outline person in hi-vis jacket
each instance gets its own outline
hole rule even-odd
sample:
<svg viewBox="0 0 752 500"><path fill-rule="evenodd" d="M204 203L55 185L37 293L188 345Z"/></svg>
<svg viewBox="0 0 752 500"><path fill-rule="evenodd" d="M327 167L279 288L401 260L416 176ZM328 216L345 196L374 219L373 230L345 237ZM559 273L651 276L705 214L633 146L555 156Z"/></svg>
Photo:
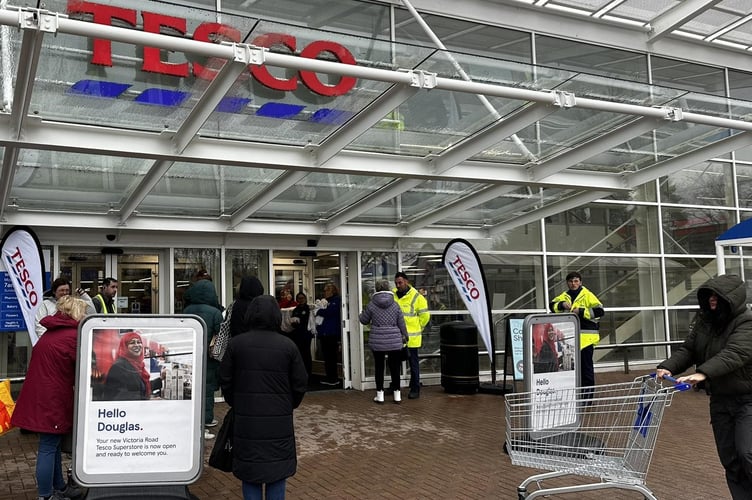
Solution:
<svg viewBox="0 0 752 500"><path fill-rule="evenodd" d="M595 294L582 285L582 275L577 272L570 272L566 277L568 289L553 299L550 304L550 310L555 313L573 313L579 318L580 328L580 386L585 387L595 385L593 358L594 346L600 341L599 328L599 320L604 314L603 306Z"/></svg>

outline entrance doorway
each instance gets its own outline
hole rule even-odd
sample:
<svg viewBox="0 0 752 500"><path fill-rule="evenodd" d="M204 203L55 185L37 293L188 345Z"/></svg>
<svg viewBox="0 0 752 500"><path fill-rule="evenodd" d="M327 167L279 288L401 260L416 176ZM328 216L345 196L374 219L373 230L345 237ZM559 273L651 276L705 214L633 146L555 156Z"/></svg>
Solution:
<svg viewBox="0 0 752 500"><path fill-rule="evenodd" d="M313 315L317 300L324 299L324 287L329 283L334 284L340 292L341 298L346 296L342 291L342 284L344 280L342 257L339 252L309 252L274 251L272 263L274 289L272 293L279 299L280 294L283 289L289 289L294 299L298 293L305 293ZM347 301L343 299L342 303L340 324L342 329L342 341L338 349L337 373L340 380L340 387L350 385L349 360L347 340L346 323L343 319L347 318ZM317 338L311 344L311 351L313 361L311 387L315 389L326 376L323 351L321 339Z"/></svg>
<svg viewBox="0 0 752 500"><path fill-rule="evenodd" d="M118 313L153 314L160 312L159 288L159 253L150 253L130 252L126 254L104 254L87 249L83 250L67 248L61 248L59 254L59 275L71 281L72 289L81 288L88 292L92 297L99 293L103 280L108 277L115 277L120 282L116 303Z"/></svg>

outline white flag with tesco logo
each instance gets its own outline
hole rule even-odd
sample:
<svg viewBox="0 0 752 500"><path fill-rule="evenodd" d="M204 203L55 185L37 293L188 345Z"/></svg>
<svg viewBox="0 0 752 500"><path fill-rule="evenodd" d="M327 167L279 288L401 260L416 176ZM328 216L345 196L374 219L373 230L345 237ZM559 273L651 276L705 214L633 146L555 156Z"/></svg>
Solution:
<svg viewBox="0 0 752 500"><path fill-rule="evenodd" d="M447 244L443 256L443 263L465 304L478 329L479 335L483 339L490 357L493 362L492 328L490 324L490 306L486 290L486 282L479 256L470 243L462 239L454 239Z"/></svg>
<svg viewBox="0 0 752 500"><path fill-rule="evenodd" d="M0 243L3 265L13 286L31 341L33 346L38 340L35 329L35 315L43 300L44 282L44 261L40 244L36 236L30 228L23 226L13 226L4 236Z"/></svg>

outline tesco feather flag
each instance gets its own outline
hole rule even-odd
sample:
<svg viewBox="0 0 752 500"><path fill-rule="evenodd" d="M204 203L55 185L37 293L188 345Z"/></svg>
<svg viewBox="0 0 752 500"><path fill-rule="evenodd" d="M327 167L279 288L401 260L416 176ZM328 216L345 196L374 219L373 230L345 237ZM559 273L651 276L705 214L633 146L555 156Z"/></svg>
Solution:
<svg viewBox="0 0 752 500"><path fill-rule="evenodd" d="M12 284L33 346L38 340L35 329L35 317L38 307L42 304L45 281L44 261L41 246L36 236L31 229L24 226L14 226L4 235L0 244L3 264Z"/></svg>
<svg viewBox="0 0 752 500"><path fill-rule="evenodd" d="M490 304L486 290L486 282L478 254L468 241L461 239L454 239L447 244L443 254L443 264L447 269L452 280L459 292L478 329L479 334L486 346L493 367L495 346L492 338L493 333L490 321Z"/></svg>

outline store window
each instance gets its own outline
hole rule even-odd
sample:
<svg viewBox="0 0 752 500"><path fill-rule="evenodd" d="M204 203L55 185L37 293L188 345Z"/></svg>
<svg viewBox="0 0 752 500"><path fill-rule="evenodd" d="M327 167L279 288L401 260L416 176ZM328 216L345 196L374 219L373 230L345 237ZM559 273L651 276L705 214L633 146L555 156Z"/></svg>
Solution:
<svg viewBox="0 0 752 500"><path fill-rule="evenodd" d="M548 280L549 298L553 298L567 289L566 276L569 272L576 271L582 275L582 284L599 298L605 308L636 308L663 305L663 298L660 261L659 257L600 256L592 255L575 255L571 256L548 256ZM619 324L609 325L609 329L617 329ZM607 322L604 318L601 322L601 330Z"/></svg>
<svg viewBox="0 0 752 500"><path fill-rule="evenodd" d="M660 185L661 201L666 203L720 206L734 206L733 174L730 163L709 161L685 168L666 177L660 178Z"/></svg>
<svg viewBox="0 0 752 500"><path fill-rule="evenodd" d="M500 59L522 62L532 62L531 37L529 33L452 18L434 15L422 15L423 19L447 49L460 52L484 55ZM436 47L427 33L407 10L396 8L395 13L395 32L397 41L431 47Z"/></svg>
<svg viewBox="0 0 752 500"><path fill-rule="evenodd" d="M259 279L266 289L269 282L269 252L266 250L242 249L228 249L226 252L226 269L223 282L225 302L228 304L235 298L240 282L243 277L255 276ZM268 289L266 293L273 294Z"/></svg>
<svg viewBox="0 0 752 500"><path fill-rule="evenodd" d="M221 285L220 274L220 249L178 248L174 249L174 274L173 278L174 288L174 313L181 313L186 305L184 302L184 293L191 284L197 280L199 271L206 271L214 283L215 287L218 292Z"/></svg>
<svg viewBox="0 0 752 500"><path fill-rule="evenodd" d="M592 203L545 218L547 247L549 251L573 251L619 253L659 252L659 233L657 225L658 218L655 207L635 205L607 204ZM566 247L560 246L562 241L566 241Z"/></svg>
<svg viewBox="0 0 752 500"><path fill-rule="evenodd" d="M736 168L736 180L738 193L739 205L740 208L752 208L752 165L747 164L737 163ZM752 159L752 148L748 148L742 150L744 155L748 155L749 158ZM737 159L740 155L740 151L736 151Z"/></svg>
<svg viewBox="0 0 752 500"><path fill-rule="evenodd" d="M715 238L736 223L735 215L732 211L707 208L691 207L664 207L662 210L664 247L666 254L696 254L715 255Z"/></svg>
<svg viewBox="0 0 752 500"><path fill-rule="evenodd" d="M536 65L551 66L598 75L620 78L637 82L648 82L647 61L646 55L642 54L558 38L536 35L535 39L536 57Z"/></svg>
<svg viewBox="0 0 752 500"><path fill-rule="evenodd" d="M717 272L717 266L715 258L710 257L704 258L697 257L693 258L686 257L667 257L665 261L667 297L669 306L698 306L696 294L698 287L707 280L715 276Z"/></svg>
<svg viewBox="0 0 752 500"><path fill-rule="evenodd" d="M679 60L655 56L651 56L652 84L721 96L726 96L725 74L723 69Z"/></svg>

